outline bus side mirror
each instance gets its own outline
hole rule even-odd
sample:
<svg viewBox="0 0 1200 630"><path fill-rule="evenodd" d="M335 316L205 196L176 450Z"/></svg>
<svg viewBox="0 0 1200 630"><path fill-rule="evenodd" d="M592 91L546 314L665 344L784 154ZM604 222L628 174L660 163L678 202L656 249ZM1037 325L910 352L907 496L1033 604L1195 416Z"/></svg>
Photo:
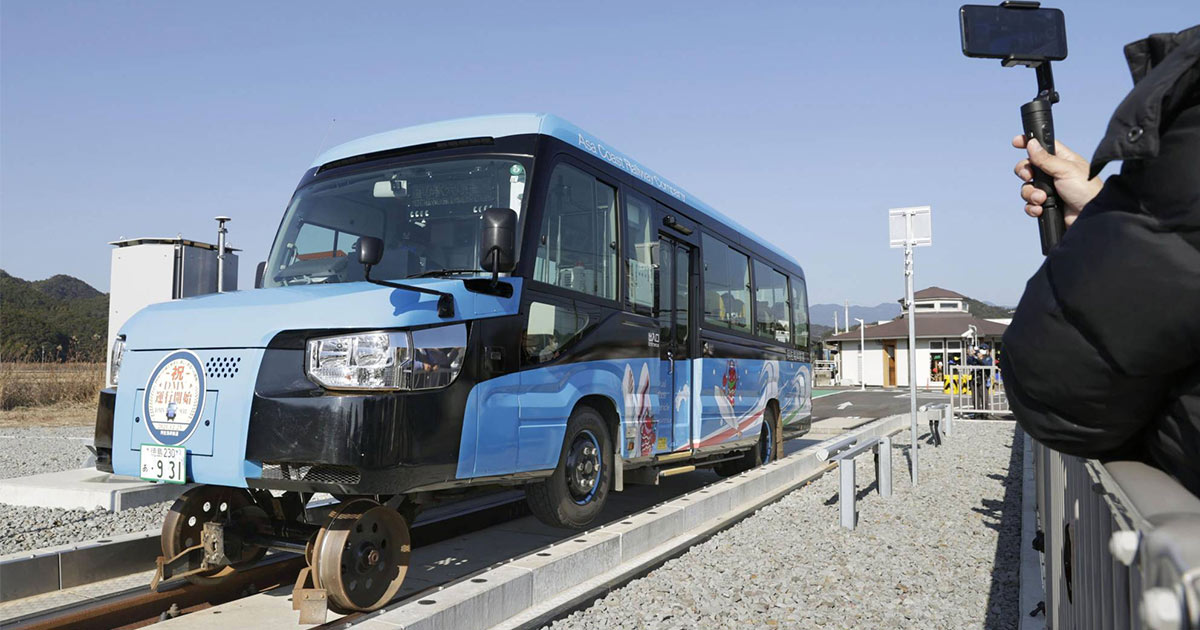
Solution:
<svg viewBox="0 0 1200 630"><path fill-rule="evenodd" d="M479 245L480 268L495 274L514 271L515 266L515 241L517 222L517 214L514 210L506 208L490 208L481 215L481 233Z"/></svg>
<svg viewBox="0 0 1200 630"><path fill-rule="evenodd" d="M381 261L383 254L383 241L377 237L363 236L359 238L358 247L358 257L360 264L372 266L376 265Z"/></svg>
<svg viewBox="0 0 1200 630"><path fill-rule="evenodd" d="M255 281L254 288L258 289L263 287L266 265L266 260L258 263L256 270Z"/></svg>

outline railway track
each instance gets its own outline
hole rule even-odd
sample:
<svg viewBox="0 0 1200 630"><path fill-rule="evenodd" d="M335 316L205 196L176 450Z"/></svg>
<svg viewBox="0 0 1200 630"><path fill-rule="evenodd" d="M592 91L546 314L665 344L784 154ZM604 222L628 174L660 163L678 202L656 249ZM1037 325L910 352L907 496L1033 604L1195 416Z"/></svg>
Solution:
<svg viewBox="0 0 1200 630"><path fill-rule="evenodd" d="M166 584L157 592L141 587L119 591L95 601L20 618L6 623L5 630L100 630L137 628L292 584L306 564L302 555L275 552L252 566L241 569L216 585L196 585L183 580L176 580ZM528 514L528 509L519 494L507 492L495 501L446 515L440 518L416 523L411 532L414 549L483 529Z"/></svg>
<svg viewBox="0 0 1200 630"><path fill-rule="evenodd" d="M7 622L4 627L18 630L138 628L164 621L169 628L188 618L198 624L201 618L222 612L221 605L257 596L272 600L279 618L272 614L272 625L298 627L294 611L289 616L290 602L281 601L306 563L300 555L275 552L256 565L246 568L215 586L198 586L179 580L163 585L157 593L143 586L116 593L101 599ZM429 567L438 566L438 577L424 581L420 572L410 570L409 584L382 611L331 616L331 620L318 628L342 628L412 601L422 600L452 583L546 546L572 541L581 534L544 527L530 519L518 528L511 522L528 514L527 508L517 492L508 499L485 507L449 513L435 520L416 523L412 530L414 563L423 550L438 543L500 536L504 538L476 560L457 558L453 549L421 561ZM610 507L596 525L616 522L687 493L714 485L721 480L710 472L672 477L659 486L632 486L610 498ZM816 442L787 435L786 452L792 452ZM238 619L231 609L220 620L212 619L211 624L244 624L246 619ZM489 527L494 529L488 536L473 536Z"/></svg>

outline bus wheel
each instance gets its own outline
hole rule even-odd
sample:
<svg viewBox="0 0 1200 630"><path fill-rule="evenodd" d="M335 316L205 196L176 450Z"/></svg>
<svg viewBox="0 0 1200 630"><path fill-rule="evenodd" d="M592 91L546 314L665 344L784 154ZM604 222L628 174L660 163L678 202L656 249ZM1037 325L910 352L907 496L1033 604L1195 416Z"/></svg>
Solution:
<svg viewBox="0 0 1200 630"><path fill-rule="evenodd" d="M775 436L776 424L775 413L769 405L764 411L762 426L758 441L753 448L747 450L741 458L721 463L714 466L714 471L721 476L733 476L771 462L775 460Z"/></svg>
<svg viewBox="0 0 1200 630"><path fill-rule="evenodd" d="M410 534L404 518L395 510L366 499L358 499L340 505L332 512L326 525L320 529L311 545L310 564L313 568L315 587L326 590L331 608L339 612L375 610L389 602L399 590L407 571L411 552Z"/></svg>
<svg viewBox="0 0 1200 630"><path fill-rule="evenodd" d="M526 486L526 497L531 510L542 522L555 527L579 529L587 526L603 509L610 488L613 450L605 422L598 412L588 406L579 406L570 416L558 465L553 474L544 480Z"/></svg>
<svg viewBox="0 0 1200 630"><path fill-rule="evenodd" d="M216 521L238 525L247 532L270 527L266 513L254 503L252 496L245 489L203 485L189 490L175 500L164 519L160 540L164 559L170 559L185 550L201 543L201 535L205 522ZM194 584L203 585L216 583L235 572L237 567L259 560L266 552L265 548L249 545L240 545L241 554L231 558L232 564L206 571L187 575L186 579ZM190 570L200 568L201 557L195 555L189 565Z"/></svg>

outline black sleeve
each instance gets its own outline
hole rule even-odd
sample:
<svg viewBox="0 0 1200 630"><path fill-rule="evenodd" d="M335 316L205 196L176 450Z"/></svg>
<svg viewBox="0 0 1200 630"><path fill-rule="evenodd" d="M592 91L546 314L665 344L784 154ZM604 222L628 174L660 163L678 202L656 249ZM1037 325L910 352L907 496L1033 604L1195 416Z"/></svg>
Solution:
<svg viewBox="0 0 1200 630"><path fill-rule="evenodd" d="M1166 392L1183 371L1200 362L1200 106L1186 109L1162 137L1159 155L1148 160L1127 161L1120 175L1110 178L1028 283L1011 325L1005 333L1001 364L1010 403L1022 427L1042 443L1065 453L1088 457L1114 455L1126 448L1167 403Z"/></svg>

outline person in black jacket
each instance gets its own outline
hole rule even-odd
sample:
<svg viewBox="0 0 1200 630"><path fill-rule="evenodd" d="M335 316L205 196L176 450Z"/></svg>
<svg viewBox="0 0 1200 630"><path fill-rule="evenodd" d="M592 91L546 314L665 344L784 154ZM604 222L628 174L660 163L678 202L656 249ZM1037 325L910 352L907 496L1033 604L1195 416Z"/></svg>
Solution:
<svg viewBox="0 0 1200 630"><path fill-rule="evenodd" d="M1018 422L1034 438L1057 451L1090 458L1145 457L1200 496L1200 25L1176 34L1158 34L1125 47L1135 86L1115 112L1090 164L1057 142L1057 157L1018 136L1012 144L1028 150L1028 159L1017 163L1016 174L1026 182L1031 180L1030 161L1055 178L1056 189L1065 204L1069 230L1028 283L1005 337L1000 363L1009 400ZM1027 183L1021 190L1028 215L1039 216L1045 195ZM1108 161L1123 160L1121 172L1101 184L1095 177Z"/></svg>

